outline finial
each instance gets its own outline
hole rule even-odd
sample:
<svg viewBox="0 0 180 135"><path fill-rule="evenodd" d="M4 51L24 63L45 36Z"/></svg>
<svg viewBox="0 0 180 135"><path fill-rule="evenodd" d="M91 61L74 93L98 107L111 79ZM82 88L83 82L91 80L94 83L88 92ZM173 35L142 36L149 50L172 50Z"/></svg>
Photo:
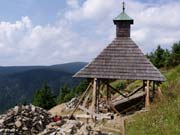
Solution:
<svg viewBox="0 0 180 135"><path fill-rule="evenodd" d="M123 12L125 12L125 2L124 1L122 2L123 8Z"/></svg>

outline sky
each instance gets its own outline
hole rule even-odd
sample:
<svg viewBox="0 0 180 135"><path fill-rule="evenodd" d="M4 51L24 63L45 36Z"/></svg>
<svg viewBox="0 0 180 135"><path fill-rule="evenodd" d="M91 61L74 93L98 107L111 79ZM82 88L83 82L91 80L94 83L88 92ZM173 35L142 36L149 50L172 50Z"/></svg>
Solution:
<svg viewBox="0 0 180 135"><path fill-rule="evenodd" d="M99 54L115 37L115 26L112 21L122 10L122 0L0 0L0 66L12 66L43 65L49 65L65 63L78 61L89 62ZM171 49L172 43L180 41L180 0L125 0L126 13L132 18L134 19L134 24L131 28L131 37L145 54L155 50L159 44L164 48Z"/></svg>

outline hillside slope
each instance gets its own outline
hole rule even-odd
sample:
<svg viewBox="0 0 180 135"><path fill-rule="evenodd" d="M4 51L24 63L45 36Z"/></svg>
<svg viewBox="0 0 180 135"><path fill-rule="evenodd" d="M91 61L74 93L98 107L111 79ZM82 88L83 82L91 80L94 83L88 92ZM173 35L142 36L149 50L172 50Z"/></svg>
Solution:
<svg viewBox="0 0 180 135"><path fill-rule="evenodd" d="M5 67L0 67L0 94L1 92L0 101L0 112L2 112L15 105L21 103L26 102L28 103L32 101L34 94L36 90L41 88L43 83L46 82L52 88L53 92L57 95L59 91L59 88L64 86L65 82L66 83L71 87L73 87L77 85L81 80L82 79L72 78L73 73L74 74L88 63L79 62L75 62L73 63L69 63L56 65L48 66L25 66Z"/></svg>
<svg viewBox="0 0 180 135"><path fill-rule="evenodd" d="M173 69L166 74L167 80L162 86L162 91L164 96L161 102L158 100L151 105L151 109L149 112L141 114L134 116L132 122L129 122L127 126L127 135L176 135L180 135L180 86L180 65Z"/></svg>

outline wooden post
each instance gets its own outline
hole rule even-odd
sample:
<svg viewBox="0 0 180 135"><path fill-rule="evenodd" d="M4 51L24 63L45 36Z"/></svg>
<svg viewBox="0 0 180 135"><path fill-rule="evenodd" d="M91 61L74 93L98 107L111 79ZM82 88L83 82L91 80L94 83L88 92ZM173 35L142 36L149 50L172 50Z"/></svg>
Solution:
<svg viewBox="0 0 180 135"><path fill-rule="evenodd" d="M83 99L86 95L90 88L92 84L91 82L85 91L80 98L77 104L76 105L75 109L73 111L70 116L71 119L73 116L73 115L78 108L78 107Z"/></svg>
<svg viewBox="0 0 180 135"><path fill-rule="evenodd" d="M94 77L93 84L93 89L92 102L91 107L93 112L97 111L96 110L96 97L97 99L96 95L97 85L97 81L96 83L97 79L95 78Z"/></svg>
<svg viewBox="0 0 180 135"><path fill-rule="evenodd" d="M96 112L99 113L99 106L100 92L100 80L97 80L97 84L96 95Z"/></svg>
<svg viewBox="0 0 180 135"><path fill-rule="evenodd" d="M154 100L155 94L155 86L156 82L154 81L153 82L152 96L152 102Z"/></svg>
<svg viewBox="0 0 180 135"><path fill-rule="evenodd" d="M158 96L161 101L163 96L161 89L160 84L158 82L157 95Z"/></svg>
<svg viewBox="0 0 180 135"><path fill-rule="evenodd" d="M92 91L88 91L88 93L87 93L85 98L83 102L83 107L86 107L88 100L90 96L91 94L92 96Z"/></svg>
<svg viewBox="0 0 180 135"><path fill-rule="evenodd" d="M125 118L122 118L122 135L126 135L126 127L125 129L126 123Z"/></svg>
<svg viewBox="0 0 180 135"><path fill-rule="evenodd" d="M150 104L150 82L151 81L147 80L146 93L145 106L146 109L149 110Z"/></svg>

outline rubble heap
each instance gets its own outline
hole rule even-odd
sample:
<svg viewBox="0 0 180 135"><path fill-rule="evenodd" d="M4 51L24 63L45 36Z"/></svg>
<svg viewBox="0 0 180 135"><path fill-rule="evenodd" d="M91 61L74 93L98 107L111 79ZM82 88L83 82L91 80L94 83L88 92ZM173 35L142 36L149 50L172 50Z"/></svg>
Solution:
<svg viewBox="0 0 180 135"><path fill-rule="evenodd" d="M21 106L16 106L13 108L8 110L5 114L1 115L0 116L0 134L5 135L13 134L24 135L24 134L28 135L32 135L37 134L43 131L49 123L51 123L53 120L50 114L45 110L39 107L36 107L32 105L28 105L24 106L23 105Z"/></svg>
<svg viewBox="0 0 180 135"><path fill-rule="evenodd" d="M101 134L106 135L110 135L110 133L103 133L99 130L100 131L95 131L93 130L93 126L92 122L91 125L77 120L62 119L64 120L62 120L58 122L53 122L48 125L47 125L45 130L39 134L37 135L96 135Z"/></svg>
<svg viewBox="0 0 180 135"><path fill-rule="evenodd" d="M65 104L66 105L66 109L74 109L79 100L78 98L72 98L70 101Z"/></svg>

